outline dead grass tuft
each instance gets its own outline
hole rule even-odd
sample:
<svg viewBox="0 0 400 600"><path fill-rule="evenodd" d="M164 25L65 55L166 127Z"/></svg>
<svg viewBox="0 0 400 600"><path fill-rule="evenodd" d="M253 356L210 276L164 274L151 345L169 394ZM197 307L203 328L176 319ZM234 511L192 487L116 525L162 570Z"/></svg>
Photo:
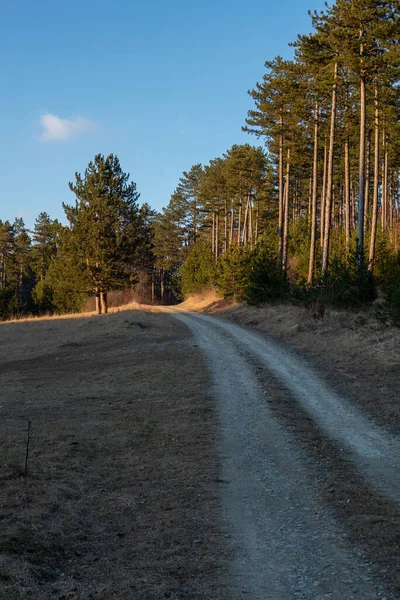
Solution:
<svg viewBox="0 0 400 600"><path fill-rule="evenodd" d="M224 304L224 302L215 290L205 290L204 292L192 295L179 305L179 307L188 310L205 310L210 309L215 306L220 306Z"/></svg>

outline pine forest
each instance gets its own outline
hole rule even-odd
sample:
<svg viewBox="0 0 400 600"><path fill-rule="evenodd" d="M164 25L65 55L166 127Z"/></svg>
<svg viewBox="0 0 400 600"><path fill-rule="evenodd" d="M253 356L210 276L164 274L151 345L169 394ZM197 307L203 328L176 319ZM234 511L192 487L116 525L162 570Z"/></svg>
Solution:
<svg viewBox="0 0 400 600"><path fill-rule="evenodd" d="M287 301L313 306L359 307L373 303L378 297L382 316L394 323L400 323L400 129L399 125L400 35L400 9L398 1L360 0L340 0L311 15L312 33L292 41L294 60L285 60L279 56L265 62L265 70L249 92L251 108L243 118L243 129L256 144L235 145L204 165L198 163L184 171L166 207L158 213L147 204L139 204L139 194L115 155L99 155L68 185L76 200L71 205L63 204L67 225L62 224L44 212L37 217L33 230L28 232L21 218L12 223L0 221L0 317L6 319L18 314L62 313L81 310L87 296L95 298L97 312L107 312L107 292L139 286L148 302L176 302L190 294L209 287L217 288L222 296L254 304L271 301Z"/></svg>

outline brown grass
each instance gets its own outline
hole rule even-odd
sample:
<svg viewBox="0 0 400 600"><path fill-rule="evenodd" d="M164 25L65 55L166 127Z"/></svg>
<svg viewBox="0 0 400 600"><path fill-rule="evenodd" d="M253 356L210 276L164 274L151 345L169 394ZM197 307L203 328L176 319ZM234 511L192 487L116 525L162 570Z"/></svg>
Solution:
<svg viewBox="0 0 400 600"><path fill-rule="evenodd" d="M96 310L83 310L82 312L76 313L61 314L53 313L43 314L39 316L16 316L4 321L0 321L0 326L9 324L10 323L19 323L36 322L65 319L79 319L97 316ZM121 306L110 306L108 310L109 314L113 314L128 310L138 310L141 308L146 311L148 307L142 306L136 302L132 301Z"/></svg>
<svg viewBox="0 0 400 600"><path fill-rule="evenodd" d="M205 290L204 292L196 294L190 296L183 302L179 305L179 308L183 308L187 310L194 310L211 309L209 308L215 305L220 306L223 302L221 298L215 290Z"/></svg>
<svg viewBox="0 0 400 600"><path fill-rule="evenodd" d="M224 588L224 568L226 557L220 542L222 529L218 501L218 468L214 447L216 424L213 403L204 391L208 386L202 356L188 341L185 329L167 316L127 310L104 317L52 319L2 324L1 335L2 392L0 402L0 598L10 600L32 598L36 600L139 599L227 598ZM32 421L28 480L23 476L28 418Z"/></svg>

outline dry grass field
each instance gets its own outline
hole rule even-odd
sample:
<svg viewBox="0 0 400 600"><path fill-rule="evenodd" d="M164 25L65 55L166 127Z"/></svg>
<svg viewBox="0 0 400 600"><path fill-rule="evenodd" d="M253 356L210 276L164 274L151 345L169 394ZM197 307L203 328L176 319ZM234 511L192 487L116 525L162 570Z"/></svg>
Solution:
<svg viewBox="0 0 400 600"><path fill-rule="evenodd" d="M1 324L0 471L0 599L5 600L32 598L36 600L139 599L143 600L228 598L224 589L224 567L227 558L220 542L223 534L218 497L218 466L214 448L216 422L212 400L204 391L209 389L202 357L183 327L168 316L139 310L126 310L103 317L87 316L77 318L49 319ZM31 424L27 477L24 477L28 420Z"/></svg>

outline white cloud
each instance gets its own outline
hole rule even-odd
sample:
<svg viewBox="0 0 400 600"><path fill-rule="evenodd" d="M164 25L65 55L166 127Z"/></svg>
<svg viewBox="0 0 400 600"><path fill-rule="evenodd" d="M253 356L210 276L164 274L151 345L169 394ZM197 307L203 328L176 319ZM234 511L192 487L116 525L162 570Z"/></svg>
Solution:
<svg viewBox="0 0 400 600"><path fill-rule="evenodd" d="M67 141L82 133L89 133L95 131L96 127L94 123L85 117L78 117L74 119L64 119L56 115L46 113L41 115L40 119L40 123L43 128L42 134L39 139L44 142L53 141Z"/></svg>

